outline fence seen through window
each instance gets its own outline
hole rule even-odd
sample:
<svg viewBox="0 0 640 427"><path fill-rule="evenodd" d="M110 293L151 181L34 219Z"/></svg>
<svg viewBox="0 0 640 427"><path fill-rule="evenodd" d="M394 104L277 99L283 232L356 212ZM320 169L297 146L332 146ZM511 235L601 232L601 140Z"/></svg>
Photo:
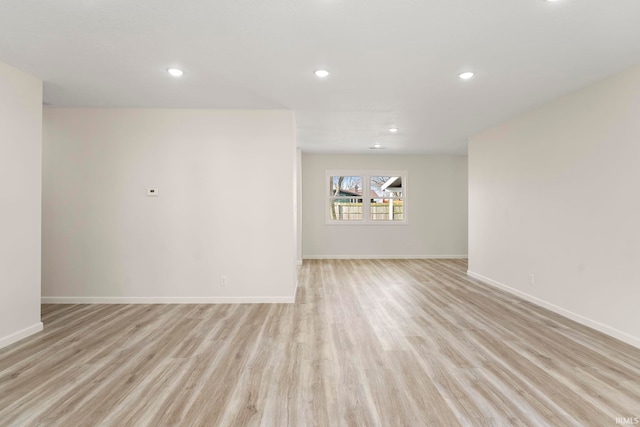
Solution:
<svg viewBox="0 0 640 427"><path fill-rule="evenodd" d="M388 174L371 174L351 175L328 175L329 183L329 220L333 222L401 222L405 221L405 186L406 179L402 176L395 176Z"/></svg>

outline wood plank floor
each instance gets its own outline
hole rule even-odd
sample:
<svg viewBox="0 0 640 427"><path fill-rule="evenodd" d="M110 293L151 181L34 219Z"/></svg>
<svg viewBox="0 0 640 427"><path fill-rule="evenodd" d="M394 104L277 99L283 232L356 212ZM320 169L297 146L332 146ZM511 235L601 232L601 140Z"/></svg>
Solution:
<svg viewBox="0 0 640 427"><path fill-rule="evenodd" d="M617 417L640 417L640 354L639 350L466 277L465 260L307 260L299 271L299 287L296 304L246 305L43 305L44 332L0 351L0 426L484 426L615 426Z"/></svg>

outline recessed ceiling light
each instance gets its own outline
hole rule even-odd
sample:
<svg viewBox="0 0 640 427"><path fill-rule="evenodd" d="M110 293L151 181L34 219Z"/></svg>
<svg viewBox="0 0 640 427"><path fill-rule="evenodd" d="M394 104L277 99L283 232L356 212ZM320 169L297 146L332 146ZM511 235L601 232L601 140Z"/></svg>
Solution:
<svg viewBox="0 0 640 427"><path fill-rule="evenodd" d="M370 149L382 149L386 148L384 147L379 143L374 144L371 148L370 146Z"/></svg>
<svg viewBox="0 0 640 427"><path fill-rule="evenodd" d="M166 70L168 71L167 72L174 77L179 77L183 75L183 71L179 69L175 68L170 68Z"/></svg>
<svg viewBox="0 0 640 427"><path fill-rule="evenodd" d="M324 70L320 69L322 70L317 70L313 73L318 77L320 78L324 78L328 76L329 76L330 72L326 70Z"/></svg>
<svg viewBox="0 0 640 427"><path fill-rule="evenodd" d="M394 133L398 132L398 129L394 127L390 128L389 127L389 132Z"/></svg>
<svg viewBox="0 0 640 427"><path fill-rule="evenodd" d="M473 72L464 72L460 74L459 73L459 78L466 80L471 78L475 75L474 74Z"/></svg>

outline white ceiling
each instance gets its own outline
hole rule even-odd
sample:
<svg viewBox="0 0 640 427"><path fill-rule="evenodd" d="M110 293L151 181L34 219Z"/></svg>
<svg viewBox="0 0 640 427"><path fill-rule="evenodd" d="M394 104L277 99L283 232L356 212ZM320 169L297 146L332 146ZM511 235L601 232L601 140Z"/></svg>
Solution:
<svg viewBox="0 0 640 427"><path fill-rule="evenodd" d="M386 147L383 153L466 153L466 139L474 133L640 62L640 0L399 0L0 0L0 60L45 80L44 103L56 106L272 109L294 109L297 118L299 146L306 152L373 152L368 148L378 141ZM169 76L165 69L174 66L186 72L180 80ZM312 71L324 67L333 74L320 81ZM477 75L469 81L459 80L458 73L472 69ZM401 129L394 135L387 131L392 125Z"/></svg>

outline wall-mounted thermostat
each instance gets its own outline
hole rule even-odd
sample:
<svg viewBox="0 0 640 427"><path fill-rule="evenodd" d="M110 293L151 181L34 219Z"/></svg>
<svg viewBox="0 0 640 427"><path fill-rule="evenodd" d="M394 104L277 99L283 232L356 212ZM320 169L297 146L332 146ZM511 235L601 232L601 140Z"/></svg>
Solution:
<svg viewBox="0 0 640 427"><path fill-rule="evenodd" d="M147 188L146 192L147 196L158 196L159 192L157 188Z"/></svg>

